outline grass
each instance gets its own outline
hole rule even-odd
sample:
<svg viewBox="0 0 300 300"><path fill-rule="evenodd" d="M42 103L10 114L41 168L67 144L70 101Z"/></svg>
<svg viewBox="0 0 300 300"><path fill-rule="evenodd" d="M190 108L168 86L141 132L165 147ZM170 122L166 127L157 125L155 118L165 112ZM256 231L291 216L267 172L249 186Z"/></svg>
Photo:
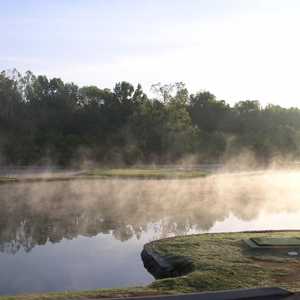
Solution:
<svg viewBox="0 0 300 300"><path fill-rule="evenodd" d="M29 176L23 177L17 176L13 177L5 176L0 176L0 184L14 183L23 182L37 182L44 181L42 182L57 181L69 181L73 180L100 179L118 178L129 179L185 179L203 177L207 176L209 174L207 172L190 170L180 170L161 168L153 168L149 169L143 168L144 169L132 168L118 169L96 169L87 171L83 171L75 175L62 175L50 174L46 176L36 175Z"/></svg>
<svg viewBox="0 0 300 300"><path fill-rule="evenodd" d="M276 286L288 289L292 291L300 290L300 258L291 257L287 255L288 250L283 251L279 251L271 249L257 250L250 249L243 241L243 239L254 238L271 238L300 237L300 232L267 232L211 234L196 235L172 238L153 242L149 246L162 257L167 257L169 263L173 263L171 257L175 257L177 261L179 256L189 257L193 264L193 271L185 276L158 280L151 284L151 288L157 288L168 291L173 290L180 292L212 291L217 290L243 288L266 287Z"/></svg>
<svg viewBox="0 0 300 300"><path fill-rule="evenodd" d="M280 287L285 288L291 291L300 291L300 258L288 257L285 252L278 252L271 250L254 250L249 248L244 244L243 239L253 238L296 237L300 236L300 232L290 231L284 232L268 232L207 234L186 236L165 239L152 242L148 245L158 254L162 257L167 257L168 261L172 263L172 256L174 264L178 263L178 258L182 257L187 258L193 263L193 271L185 276L174 277L157 280L145 287L141 287L118 289L102 289L91 291L67 292L60 292L41 294L35 294L1 297L0 300L35 300L39 299L52 300L81 299L110 298L122 298L138 296L144 296L193 292L222 290L240 288L269 287Z"/></svg>
<svg viewBox="0 0 300 300"><path fill-rule="evenodd" d="M192 178L203 177L207 175L207 173L202 171L186 170L171 169L159 168L148 169L144 168L143 169L133 168L127 168L123 169L97 169L90 171L84 174L91 176L104 177L132 178L159 179L170 179L174 178L179 179L185 179Z"/></svg>
<svg viewBox="0 0 300 300"><path fill-rule="evenodd" d="M154 289L147 287L131 287L133 288L113 289L101 289L90 291L77 291L55 292L35 294L28 294L13 296L0 296L0 300L63 300L76 299L81 300L85 299L114 298L124 298L140 296L145 296L167 294L172 294L172 292L162 291L158 289Z"/></svg>
<svg viewBox="0 0 300 300"><path fill-rule="evenodd" d="M16 178L4 176L0 176L0 183L2 183L15 182L16 180Z"/></svg>

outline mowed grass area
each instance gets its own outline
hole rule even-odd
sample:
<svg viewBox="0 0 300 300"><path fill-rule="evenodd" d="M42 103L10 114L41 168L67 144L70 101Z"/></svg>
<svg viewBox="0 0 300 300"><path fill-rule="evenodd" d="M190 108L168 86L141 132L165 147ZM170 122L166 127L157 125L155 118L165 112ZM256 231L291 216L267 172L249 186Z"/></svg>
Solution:
<svg viewBox="0 0 300 300"><path fill-rule="evenodd" d="M151 296L164 294L166 295L170 294L174 294L174 292L160 291L160 290L148 287L131 287L133 288L111 289L99 289L91 291L77 291L55 292L36 294L28 294L13 296L0 296L0 300L72 300L100 299L103 298L124 298L141 296Z"/></svg>
<svg viewBox="0 0 300 300"><path fill-rule="evenodd" d="M4 176L0 176L0 183L3 183L12 182L16 181L16 178L12 177Z"/></svg>
<svg viewBox="0 0 300 300"><path fill-rule="evenodd" d="M35 294L28 294L13 296L0 296L0 300L68 300L72 299L77 300L96 299L107 298L123 298L143 296L151 296L165 294L165 295L174 294L174 292L161 291L157 289L145 287L130 287L132 288L112 289L99 289L91 291L77 291L55 292Z"/></svg>
<svg viewBox="0 0 300 300"><path fill-rule="evenodd" d="M73 174L68 174L64 175L63 173L59 174L52 173L21 176L0 176L0 184L23 182L53 181L65 181L85 179L110 179L108 178L133 179L185 179L203 177L207 176L208 172L201 171L187 170L170 169L162 168L153 168L149 169L143 168L119 168L117 169L96 169L85 171L79 171Z"/></svg>
<svg viewBox="0 0 300 300"><path fill-rule="evenodd" d="M193 292L224 290L228 289L262 287L280 287L285 288L291 291L300 291L300 259L297 257L288 257L287 251L279 252L271 250L263 251L250 249L243 241L243 239L265 237L300 237L300 231L286 231L284 232L257 232L209 234L176 237L155 241L148 244L154 251L162 257L167 258L170 263L174 257L174 263L177 263L179 257L189 258L192 262L194 267L192 272L184 276L156 280L151 284L145 287L128 288L120 289L101 289L93 291L71 292L64 292L41 294L24 295L5 297L0 297L0 300L30 300L45 299L50 300L112 298L123 298L137 296L144 296Z"/></svg>
<svg viewBox="0 0 300 300"><path fill-rule="evenodd" d="M192 261L193 267L193 271L185 276L164 279L155 281L150 287L169 291L188 292L221 290L241 288L266 287L280 287L285 288L291 291L300 291L300 256L289 256L288 252L292 250L288 248L278 250L270 249L252 249L244 243L243 239L256 238L283 238L300 237L300 231L286 231L284 232L267 232L208 234L197 235L178 237L161 240L150 243L150 247L162 257L172 264L172 259L174 256L174 263L178 263L178 258L185 257Z"/></svg>
<svg viewBox="0 0 300 300"><path fill-rule="evenodd" d="M182 170L178 169L164 168L120 168L118 169L97 169L89 171L83 174L88 176L105 177L133 178L158 179L168 179L172 178L181 179L203 177L209 173L203 171L187 170L182 169Z"/></svg>

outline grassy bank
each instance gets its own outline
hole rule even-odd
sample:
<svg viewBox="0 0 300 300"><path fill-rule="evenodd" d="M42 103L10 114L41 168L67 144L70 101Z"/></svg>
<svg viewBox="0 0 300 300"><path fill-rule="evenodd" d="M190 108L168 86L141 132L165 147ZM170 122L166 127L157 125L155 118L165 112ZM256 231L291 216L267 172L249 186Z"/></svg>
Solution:
<svg viewBox="0 0 300 300"><path fill-rule="evenodd" d="M196 235L172 238L153 242L149 245L160 257L165 258L171 265L180 263L181 267L183 262L188 257L188 263L192 262L193 267L191 272L185 276L164 279L155 281L150 287L169 291L188 292L221 290L238 288L269 287L274 286L288 289L292 291L300 291L300 260L299 256L292 257L287 254L288 250L259 249L254 250L245 244L243 240L251 238L262 237L300 237L300 232L290 231L292 232L266 232L211 234Z"/></svg>
<svg viewBox="0 0 300 300"><path fill-rule="evenodd" d="M0 185L1 183L16 182L16 178L12 177L4 176L0 176Z"/></svg>
<svg viewBox="0 0 300 300"><path fill-rule="evenodd" d="M162 179L173 179L171 178L180 179L195 178L199 177L203 177L207 175L207 173L202 171L188 170L182 170L167 168L145 168L141 169L137 168L126 168L124 169L97 169L84 173L84 174L88 176L105 177L129 178Z"/></svg>
<svg viewBox="0 0 300 300"><path fill-rule="evenodd" d="M141 296L149 296L165 294L172 294L172 291L168 292L169 291L161 291L158 289L147 287L131 287L133 288L113 289L99 289L91 291L75 291L57 292L34 294L27 294L15 296L0 296L0 300L68 300L72 299L81 300L91 299L108 298L124 298Z"/></svg>
<svg viewBox="0 0 300 300"><path fill-rule="evenodd" d="M43 174L20 176L0 176L0 184L23 182L56 181L84 180L93 179L107 179L111 178L130 179L186 179L193 178L204 177L209 174L207 172L190 170L165 169L165 168L142 169L132 168L118 169L96 169L85 171L78 172L74 174L69 175L51 173Z"/></svg>
<svg viewBox="0 0 300 300"><path fill-rule="evenodd" d="M188 275L157 280L148 286L144 287L117 289L101 289L93 291L67 292L62 292L42 294L23 295L6 297L0 297L0 300L32 300L43 299L52 300L110 298L184 293L189 292L211 291L241 288L266 287L280 287L285 288L291 291L300 291L300 258L288 256L286 251L279 252L267 249L257 251L250 248L243 242L243 239L263 237L300 237L300 231L286 231L282 232L266 232L210 234L197 235L178 237L155 241L147 245L161 257L167 259L169 263L176 265L180 261L180 257L184 259L188 258L193 264L193 269Z"/></svg>

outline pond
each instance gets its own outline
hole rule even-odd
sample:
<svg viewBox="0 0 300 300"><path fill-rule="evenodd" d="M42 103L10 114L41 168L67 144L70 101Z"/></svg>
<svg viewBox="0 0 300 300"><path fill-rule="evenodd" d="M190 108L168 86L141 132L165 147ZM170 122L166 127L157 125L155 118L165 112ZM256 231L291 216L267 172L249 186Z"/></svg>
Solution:
<svg viewBox="0 0 300 300"><path fill-rule="evenodd" d="M272 229L300 229L300 172L292 171L269 171L213 175L206 178L186 180L123 180L119 179L101 180L86 180L28 183L2 184L0 188L0 267L1 271L0 290L1 295L22 293L119 287L146 285L155 279L144 269L140 255L144 244L152 240L169 236L196 233Z"/></svg>

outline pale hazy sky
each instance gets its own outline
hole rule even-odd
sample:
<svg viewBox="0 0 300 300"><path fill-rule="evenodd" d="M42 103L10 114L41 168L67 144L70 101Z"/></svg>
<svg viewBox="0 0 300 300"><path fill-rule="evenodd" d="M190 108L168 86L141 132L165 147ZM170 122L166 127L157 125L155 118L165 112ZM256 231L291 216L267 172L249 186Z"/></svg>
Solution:
<svg viewBox="0 0 300 300"><path fill-rule="evenodd" d="M30 70L37 74L45 74L49 76L57 76L80 85L95 84L101 87L112 87L114 83L123 80L129 81L135 84L140 82L146 90L153 83L161 82L165 83L184 81L192 93L205 88L215 94L218 99L224 99L232 103L239 100L258 99L264 104L272 102L284 106L300 106L300 1L296 0L101 0L54 0L50 1L34 0L0 0L0 69L16 68L21 71Z"/></svg>

